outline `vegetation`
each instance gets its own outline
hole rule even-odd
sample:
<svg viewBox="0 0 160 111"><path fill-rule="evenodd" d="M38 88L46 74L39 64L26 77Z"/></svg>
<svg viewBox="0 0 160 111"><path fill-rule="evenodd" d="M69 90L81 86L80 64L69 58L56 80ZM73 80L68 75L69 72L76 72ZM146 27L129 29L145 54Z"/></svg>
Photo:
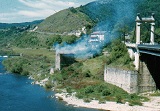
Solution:
<svg viewBox="0 0 160 111"><path fill-rule="evenodd" d="M126 47L124 43L121 43L123 42L119 39L117 39L113 41L106 49L108 49L109 53L110 53L109 57L107 57L106 61L107 65L109 65L111 67L121 68L122 70L122 68L128 70L134 70L134 67L133 62L130 58Z"/></svg>
<svg viewBox="0 0 160 111"><path fill-rule="evenodd" d="M76 36L72 35L59 35L49 34L43 33L31 32L33 33L24 32L23 34L15 39L13 45L17 47L24 48L48 48L48 49L52 48L54 44L59 43L57 44L61 44L65 42L69 44L74 43L78 38Z"/></svg>
<svg viewBox="0 0 160 111"><path fill-rule="evenodd" d="M135 94L129 94L123 90L122 89L110 84L106 83L104 83L103 78L104 60L106 59L105 56L100 56L95 58L83 61L80 61L75 63L68 67L63 68L61 71L62 72L56 72L54 76L52 78L55 84L53 86L59 89L66 89L67 92L70 93L76 92L76 96L79 98L83 99L85 102L89 102L92 100L99 100L100 103L104 103L107 101L115 101L121 103L129 102L131 106L132 105L142 105L141 101L146 101L149 99L139 96L138 96Z"/></svg>
<svg viewBox="0 0 160 111"><path fill-rule="evenodd" d="M160 96L160 90L158 90L153 93L149 95L153 96Z"/></svg>
<svg viewBox="0 0 160 111"><path fill-rule="evenodd" d="M16 54L22 53L23 56L19 57L10 58L4 61L3 63L8 71L19 74L32 76L35 80L40 81L46 78L50 79L45 83L45 87L48 89L52 88L63 89L65 88L68 93L77 92L76 95L79 98L83 98L87 102L94 100L99 100L100 103L104 103L106 101L115 101L119 103L123 103L128 102L132 105L142 105L141 101L146 101L147 99L143 97L138 96L135 94L129 94L123 90L113 85L109 84L103 82L103 77L104 63L111 67L121 68L129 70L133 70L134 67L131 59L130 59L125 46L120 39L114 41L104 49L109 52L109 56L99 55L93 58L85 60L77 60L77 62L67 67L65 67L60 71L56 71L54 75L50 75L49 72L50 68L54 66L55 59L54 61L55 52L50 50L55 43L62 44L66 43L71 44L75 42L78 38L73 35L67 35L68 33L78 30L85 26L89 35L91 32L95 25L96 27L101 26L99 30L106 30L106 27L110 27L108 30L109 33L118 32L113 36L118 37L124 37L125 33L134 32L134 28L136 12L140 12L143 16L150 11L155 10L156 18L159 19L160 17L159 10L160 10L158 1L144 0L145 2L138 4L135 0L134 4L137 8L134 13L130 18L128 15L129 11L126 12L124 5L131 2L117 1L113 0L103 4L99 1L93 2L83 6L76 8L71 7L71 8L61 11L49 17L40 24L38 26L38 30L34 32L29 32L29 27L24 28L14 27L0 30L0 46L2 47L1 52L3 54ZM158 34L160 33L159 25L159 21L157 19L156 26L156 42L160 42ZM150 34L146 31L142 31L142 41L150 41L146 37ZM114 6L118 7L120 6L122 15L117 17L116 9L113 8ZM147 25L141 28L143 29L150 27ZM133 36L133 42L136 35L132 34ZM159 93L155 93L155 95L159 95ZM107 0L103 0L104 3Z"/></svg>
<svg viewBox="0 0 160 111"><path fill-rule="evenodd" d="M7 59L3 61L3 63L7 70L13 73L24 75L28 75L34 77L36 81L37 80L41 80L44 79L46 75L49 75L50 68L53 67L54 63L54 57L55 53L51 51L44 49L21 49L17 48L13 50L18 53L20 52L23 53L23 56L15 57L11 58L13 57Z"/></svg>
<svg viewBox="0 0 160 111"><path fill-rule="evenodd" d="M37 25L43 21L44 20L35 20L37 21L30 22L16 23L0 23L0 29L7 29L13 27L17 27L21 28L28 27L28 25L31 29L32 27L29 26L33 26Z"/></svg>
<svg viewBox="0 0 160 111"><path fill-rule="evenodd" d="M71 8L63 10L49 17L44 21L40 24L39 25L38 31L44 32L48 32L59 33L57 34L66 32L68 33L71 32L75 32L77 30L82 30L83 27L87 25L92 25L93 23L91 19L86 15L78 10L72 7Z"/></svg>

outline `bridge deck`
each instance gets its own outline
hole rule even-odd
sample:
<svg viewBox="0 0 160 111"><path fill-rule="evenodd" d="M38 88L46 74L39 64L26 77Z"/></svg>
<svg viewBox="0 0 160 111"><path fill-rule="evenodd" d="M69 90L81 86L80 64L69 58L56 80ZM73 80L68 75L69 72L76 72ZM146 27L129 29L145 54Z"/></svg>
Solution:
<svg viewBox="0 0 160 111"><path fill-rule="evenodd" d="M130 43L126 43L126 46L129 47L138 49L140 53L144 53L156 56L159 56L160 58L160 45L158 44L154 45L150 44L136 44Z"/></svg>

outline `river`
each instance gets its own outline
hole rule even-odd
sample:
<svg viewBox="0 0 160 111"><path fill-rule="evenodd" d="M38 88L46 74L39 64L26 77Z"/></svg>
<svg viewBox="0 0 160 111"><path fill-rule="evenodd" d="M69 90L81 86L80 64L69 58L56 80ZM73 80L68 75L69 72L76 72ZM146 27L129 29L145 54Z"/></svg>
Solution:
<svg viewBox="0 0 160 111"><path fill-rule="evenodd" d="M51 95L54 95L54 92L45 90L45 89L37 85L31 85L32 80L29 80L26 76L22 76L14 74L8 73L4 68L2 64L2 60L5 58L0 57L0 111L96 111L98 110L83 108L76 108L71 106L67 106L64 102L60 101L59 101L55 98L50 98Z"/></svg>

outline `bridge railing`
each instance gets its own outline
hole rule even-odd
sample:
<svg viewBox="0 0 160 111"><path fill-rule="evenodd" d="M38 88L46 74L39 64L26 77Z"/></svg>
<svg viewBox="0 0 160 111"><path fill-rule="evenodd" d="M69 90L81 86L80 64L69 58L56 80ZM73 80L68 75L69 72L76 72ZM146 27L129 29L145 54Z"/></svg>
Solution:
<svg viewBox="0 0 160 111"><path fill-rule="evenodd" d="M131 47L135 48L137 45L134 43L128 43L126 42L125 44L127 47Z"/></svg>

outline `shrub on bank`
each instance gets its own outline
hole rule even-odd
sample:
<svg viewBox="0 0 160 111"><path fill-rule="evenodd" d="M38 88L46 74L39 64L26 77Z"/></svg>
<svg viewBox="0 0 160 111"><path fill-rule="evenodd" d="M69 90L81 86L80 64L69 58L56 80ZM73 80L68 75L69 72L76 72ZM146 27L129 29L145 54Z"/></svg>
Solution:
<svg viewBox="0 0 160 111"><path fill-rule="evenodd" d="M10 58L3 61L3 63L6 69L11 72L14 73L18 73L24 75L28 75L29 73L27 69L26 68L28 67L26 67L29 63L30 62L26 59L21 57L16 57L14 58Z"/></svg>

